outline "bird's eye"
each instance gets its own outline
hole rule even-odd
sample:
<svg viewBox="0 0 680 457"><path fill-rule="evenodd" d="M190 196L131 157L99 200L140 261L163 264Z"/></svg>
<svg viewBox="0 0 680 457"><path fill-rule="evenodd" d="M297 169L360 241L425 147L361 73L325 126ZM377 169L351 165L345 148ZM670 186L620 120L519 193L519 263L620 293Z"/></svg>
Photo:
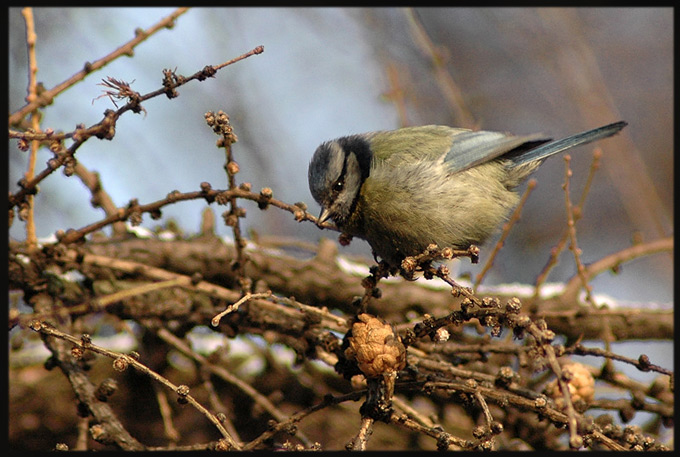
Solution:
<svg viewBox="0 0 680 457"><path fill-rule="evenodd" d="M335 182L333 186L333 191L337 192L341 192L342 191L344 187L344 182L341 180L339 180Z"/></svg>

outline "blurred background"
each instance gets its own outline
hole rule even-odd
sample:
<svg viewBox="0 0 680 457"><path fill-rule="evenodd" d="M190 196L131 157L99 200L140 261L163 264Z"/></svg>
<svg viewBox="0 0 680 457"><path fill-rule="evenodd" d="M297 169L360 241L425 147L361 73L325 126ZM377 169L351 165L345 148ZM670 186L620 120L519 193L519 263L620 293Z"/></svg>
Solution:
<svg viewBox="0 0 680 457"><path fill-rule="evenodd" d="M178 74L190 75L208 65L218 65L263 44L265 52L220 70L213 79L180 86L178 98L157 97L143 104L147 113L122 115L112 141L90 139L75 155L89 170L99 172L104 188L119 207L136 197L143 204L162 199L171 190L196 191L203 180L222 190L227 187L223 150L215 148L216 137L204 121L204 112L222 110L229 114L239 140L233 149L241 170L237 181L252 183L254 191L271 186L275 197L290 203L305 201L314 215L319 210L307 187L307 164L320 142L347 134L411 125L438 124L525 134L541 132L555 139L622 119L630 123L621 135L597 144L603 151L602 161L577 228L583 262L589 263L630 246L634 238L650 241L673 233L673 12L671 8L423 8L196 8L179 17L174 27L156 33L136 48L133 57L120 58L58 96L54 104L43 110L42 128L71 132L79 122L89 126L100 121L106 108L115 108L97 83L108 76L131 83L141 95L161 87L162 69L176 69ZM49 89L133 38L135 28L147 29L174 10L170 8L36 8L38 79ZM533 176L539 181L484 284L508 282L533 283L565 227L564 161L553 157ZM90 194L77 177L66 178L59 170L41 183L36 205L38 237L50 237L57 229L79 228L102 219L103 211L90 207ZM617 274L602 274L592 282L595 291L626 301L668 305L672 300L673 256L662 254L627 262ZM316 242L322 237L338 238L336 233L319 231L312 223L297 224L290 213L271 209L261 212L252 202L242 202L248 212L241 224L263 236L284 236ZM19 8L9 8L9 113L24 106L28 74L25 25ZM161 222L143 216L146 228L174 220L186 234L196 234L205 201L191 201L164 208ZM577 202L589 172L594 145L572 150L572 199ZM14 192L27 167L27 155L9 141L9 191ZM564 281L576 273L572 254L566 251L548 281ZM371 258L369 244L356 239L341 251ZM9 231L10 239L25 239L25 225L16 219ZM38 173L52 154L43 149L38 155ZM476 273L479 267L463 261L460 271ZM218 235L231 234L219 218ZM495 240L490 241L481 253L490 252ZM212 207L219 217L226 207Z"/></svg>

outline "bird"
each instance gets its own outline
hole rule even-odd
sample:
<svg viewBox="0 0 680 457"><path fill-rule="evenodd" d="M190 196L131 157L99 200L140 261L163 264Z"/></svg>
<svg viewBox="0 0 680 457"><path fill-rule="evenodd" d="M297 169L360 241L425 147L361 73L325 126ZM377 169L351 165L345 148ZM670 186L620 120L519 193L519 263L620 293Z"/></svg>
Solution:
<svg viewBox="0 0 680 457"><path fill-rule="evenodd" d="M324 142L314 152L308 167L309 192L321 207L317 225L331 219L343 234L366 240L372 248L374 257L383 260L391 269L399 269L404 259L424 252L430 244L457 249L467 249L472 245L481 245L508 216L519 201L517 189L548 157L571 148L615 135L628 124L620 121L553 141L540 134L518 135L501 132L457 128L441 125L426 125L348 135Z"/></svg>

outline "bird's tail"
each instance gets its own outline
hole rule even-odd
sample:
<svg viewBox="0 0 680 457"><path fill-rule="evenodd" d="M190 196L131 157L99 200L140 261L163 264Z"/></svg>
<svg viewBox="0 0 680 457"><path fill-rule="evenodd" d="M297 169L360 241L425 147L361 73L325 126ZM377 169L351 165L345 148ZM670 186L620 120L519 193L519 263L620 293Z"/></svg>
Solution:
<svg viewBox="0 0 680 457"><path fill-rule="evenodd" d="M572 135L568 137L558 140L549 142L528 151L523 151L519 152L513 157L511 153L504 157L513 160L515 166L522 165L531 162L544 159L552 155L577 146L582 145L601 139L609 137L617 133L628 124L624 120L614 123L590 130Z"/></svg>

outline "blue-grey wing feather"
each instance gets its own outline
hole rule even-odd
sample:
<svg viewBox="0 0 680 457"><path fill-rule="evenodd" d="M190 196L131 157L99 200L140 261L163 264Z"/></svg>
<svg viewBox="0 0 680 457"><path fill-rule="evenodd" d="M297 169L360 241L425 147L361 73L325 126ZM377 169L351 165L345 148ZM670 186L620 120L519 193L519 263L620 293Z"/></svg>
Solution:
<svg viewBox="0 0 680 457"><path fill-rule="evenodd" d="M554 141L539 134L522 136L510 135L498 132L480 131L463 131L455 136L451 148L445 155L443 159L452 172L462 171L500 157L510 160L513 167L544 159L552 155L574 147L582 145L611 136L617 133L627 125L624 120L594 129L572 135L566 138Z"/></svg>
<svg viewBox="0 0 680 457"><path fill-rule="evenodd" d="M482 131L465 131L454 136L452 146L442 159L451 172L463 171L499 157L526 144L538 145L551 140L539 134L523 136L510 135L498 132Z"/></svg>

